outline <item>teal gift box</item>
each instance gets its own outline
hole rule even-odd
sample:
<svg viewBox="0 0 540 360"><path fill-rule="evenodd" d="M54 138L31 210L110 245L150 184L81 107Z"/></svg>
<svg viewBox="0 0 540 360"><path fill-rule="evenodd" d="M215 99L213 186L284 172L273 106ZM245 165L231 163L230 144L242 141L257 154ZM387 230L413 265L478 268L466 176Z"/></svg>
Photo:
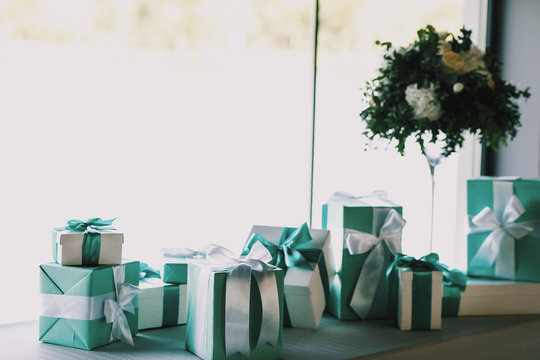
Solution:
<svg viewBox="0 0 540 360"><path fill-rule="evenodd" d="M399 288L397 318L398 327L402 330L418 330L441 329L441 322L443 287L442 282L443 276L441 271L414 271L408 268L399 268Z"/></svg>
<svg viewBox="0 0 540 360"><path fill-rule="evenodd" d="M185 247L173 248L161 248L162 258L162 277L164 282L176 284L186 284L188 279L188 265L191 261L204 259L208 250L214 246L213 243L205 246L200 250L193 250Z"/></svg>
<svg viewBox="0 0 540 360"><path fill-rule="evenodd" d="M172 284L164 283L160 278L142 278L139 284L141 291L139 298L139 311L138 330L186 324L186 320L187 284Z"/></svg>
<svg viewBox="0 0 540 360"><path fill-rule="evenodd" d="M91 267L73 266L64 266L54 263L40 265L40 289L42 301L42 314L39 321L39 340L44 342L89 350L108 344L116 339L116 328L126 326L126 322L120 323L114 322L108 323L105 317L107 310L107 305L118 305L115 301L121 302L117 295L116 290L120 291L121 297L125 286L127 291L123 294L133 293L126 299L125 304L128 311L123 311L131 337L137 333L138 325L138 307L136 303L136 286L139 282L139 261L133 261L114 266L95 266ZM121 314L113 313L118 319L123 318Z"/></svg>
<svg viewBox="0 0 540 360"><path fill-rule="evenodd" d="M395 273L386 278L386 269L393 262L394 254L401 252L401 231L406 222L401 218L402 207L386 199L382 193L377 196L356 197L342 192L336 192L323 207L323 228L330 229L332 236L331 244L333 255L334 272L330 279L330 294L328 308L333 315L342 320L385 318L395 318L397 292L397 279Z"/></svg>
<svg viewBox="0 0 540 360"><path fill-rule="evenodd" d="M217 266L204 262L193 262L189 264L188 279L188 289L186 337L185 341L186 349L203 359L282 359L282 342L284 275L281 269L274 267L267 268L262 272L254 272L244 263L238 263L227 271L221 266Z"/></svg>
<svg viewBox="0 0 540 360"><path fill-rule="evenodd" d="M176 263L168 262L163 264L163 281L167 283L178 284L187 284L188 278L188 262L182 263Z"/></svg>
<svg viewBox="0 0 540 360"><path fill-rule="evenodd" d="M467 271L470 276L540 282L540 267L538 263L540 256L540 179L529 179L502 177L482 177L467 181L467 213L469 218L470 230L467 239L467 256L468 264Z"/></svg>

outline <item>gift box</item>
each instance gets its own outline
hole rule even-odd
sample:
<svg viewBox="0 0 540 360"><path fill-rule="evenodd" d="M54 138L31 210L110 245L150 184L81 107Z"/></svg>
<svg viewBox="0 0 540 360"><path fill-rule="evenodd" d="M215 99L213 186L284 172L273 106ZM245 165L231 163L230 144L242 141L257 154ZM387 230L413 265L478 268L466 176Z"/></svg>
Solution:
<svg viewBox="0 0 540 360"><path fill-rule="evenodd" d="M272 256L271 264L285 270L284 285L285 306L284 325L302 328L317 329L326 305L326 299L329 295L328 273L333 273L330 262L324 260L330 257L330 234L329 230L309 229L306 223L298 228L294 228L267 226L253 226L252 230L243 250L243 254L247 254L255 242L259 241L268 249Z"/></svg>
<svg viewBox="0 0 540 360"><path fill-rule="evenodd" d="M165 248L161 249L162 255L162 277L164 282L176 284L186 284L188 279L188 264L193 260L199 260L205 258L207 250L214 246L212 245L207 245L200 250L193 250L185 247L177 248Z"/></svg>
<svg viewBox="0 0 540 360"><path fill-rule="evenodd" d="M115 265L121 263L122 255L122 247L124 240L123 233L117 231L110 226L114 220L103 220L99 218L90 219L85 222L78 220L70 220L67 226L53 229L52 234L52 248L54 260L61 265L82 265L86 266L97 265Z"/></svg>
<svg viewBox="0 0 540 360"><path fill-rule="evenodd" d="M186 320L187 284L170 284L164 283L160 278L144 278L140 280L139 286L141 290L139 297L138 326L139 330L185 324Z"/></svg>
<svg viewBox="0 0 540 360"><path fill-rule="evenodd" d="M463 292L453 286L444 286L443 301L443 317L462 316L506 315L515 315L540 314L540 283L474 278L468 278L466 288Z"/></svg>
<svg viewBox="0 0 540 360"><path fill-rule="evenodd" d="M528 179L501 177L483 177L467 181L467 205L470 227L467 245L468 266L467 271L470 276L540 282L540 268L537 263L540 256L540 179Z"/></svg>
<svg viewBox="0 0 540 360"><path fill-rule="evenodd" d="M186 349L203 359L282 359L283 289L283 270L267 264L272 257L263 246L255 245L251 252L245 258L237 259L226 249L218 247L208 253L207 262L190 262L188 274L188 310L185 341Z"/></svg>
<svg viewBox="0 0 540 360"><path fill-rule="evenodd" d="M392 263L394 254L401 252L401 232L406 222L401 216L402 207L386 199L382 192L363 197L355 197L349 194L336 192L323 207L323 227L329 229L332 235L331 246L334 258L333 262L335 270L330 279L330 295L328 308L333 315L342 320L381 318L395 318L397 292L397 276L386 277L386 269Z"/></svg>
<svg viewBox="0 0 540 360"><path fill-rule="evenodd" d="M134 261L115 266L96 266L92 267L64 266L54 263L40 265L40 287L42 306L42 311L39 322L39 340L49 343L90 350L117 340L121 340L133 345L132 336L137 333L138 325L138 314L137 295L140 290L136 287L139 281L139 262Z"/></svg>

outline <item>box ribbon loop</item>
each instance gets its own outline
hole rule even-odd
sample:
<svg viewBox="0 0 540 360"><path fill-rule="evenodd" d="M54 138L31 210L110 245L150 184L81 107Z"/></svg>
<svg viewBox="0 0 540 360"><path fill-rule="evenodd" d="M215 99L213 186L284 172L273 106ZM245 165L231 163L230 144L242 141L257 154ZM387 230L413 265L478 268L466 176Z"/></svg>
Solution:
<svg viewBox="0 0 540 360"><path fill-rule="evenodd" d="M100 218L92 218L85 221L74 219L69 220L64 229L75 232L84 232L82 247L82 265L87 265L98 264L99 260L101 245L101 235L100 231L115 230L115 228L111 227L112 223L116 219L104 220Z"/></svg>
<svg viewBox="0 0 540 360"><path fill-rule="evenodd" d="M505 248L504 254L502 254L501 248L504 243L513 243L514 239L520 239L534 231L534 227L528 225L532 222L522 223L515 222L525 211L524 207L516 196L513 194L505 204L504 208L501 213L500 206L501 202L494 202L494 209L498 203L499 209L491 210L488 206L481 210L477 215L472 218L471 232L490 230L491 232L484 241L471 262L471 266L490 267L497 260L495 272L497 276L511 279L515 279L515 248L512 246ZM495 213L501 214L499 219Z"/></svg>
<svg viewBox="0 0 540 360"><path fill-rule="evenodd" d="M125 266L121 265L112 267L116 296L116 300L112 299L106 299L104 303L104 315L107 323L112 323L112 327L110 341L120 340L132 346L134 345L133 340L127 319L124 313L126 311L135 314L135 306L134 301L136 297L141 291L138 287L131 284L124 283L125 279Z"/></svg>
<svg viewBox="0 0 540 360"><path fill-rule="evenodd" d="M349 251L351 255L355 255L370 252L366 259L356 283L350 303L351 307L361 319L365 319L370 311L376 292L381 275L384 271L384 253L383 242L393 255L401 251L401 232L406 222L396 210L392 209L388 213L377 235L372 234L349 229L345 229L345 239Z"/></svg>
<svg viewBox="0 0 540 360"><path fill-rule="evenodd" d="M211 264L215 265L217 269L228 271L226 284L225 305L225 350L227 358L239 352L250 358L249 323L249 303L251 283L251 275L253 274L259 288L262 306L262 321L257 347L267 343L275 347L278 341L280 326L279 298L275 276L270 270L274 269L274 266L267 264L272 258L271 254L261 243L257 242L252 247L248 255L244 257L238 258L229 250L221 246L216 245L207 253L206 260Z"/></svg>

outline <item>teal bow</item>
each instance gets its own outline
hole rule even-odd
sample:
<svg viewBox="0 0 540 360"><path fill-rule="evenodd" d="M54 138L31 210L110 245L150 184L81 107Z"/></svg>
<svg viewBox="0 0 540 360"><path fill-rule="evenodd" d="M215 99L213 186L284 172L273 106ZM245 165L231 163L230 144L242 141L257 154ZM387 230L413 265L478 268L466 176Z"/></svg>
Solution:
<svg viewBox="0 0 540 360"><path fill-rule="evenodd" d="M439 263L439 255L435 253L431 253L422 257L419 259L399 253L394 256L394 260L387 269L386 275L389 276L394 268L400 268L402 267L409 268L413 271L441 271L443 275L443 284L447 286L452 286L456 287L463 292L466 287L466 275L462 272L458 270L450 270L446 265Z"/></svg>
<svg viewBox="0 0 540 360"><path fill-rule="evenodd" d="M82 248L82 265L97 265L99 262L101 243L101 235L98 231L113 230L112 223L116 218L108 220L104 220L100 218L91 218L86 221L82 221L77 219L70 219L64 229L71 231L78 232L84 232Z"/></svg>
<svg viewBox="0 0 540 360"><path fill-rule="evenodd" d="M152 278L161 278L160 271L153 268L148 265L149 264L144 263L140 263L139 274L139 279Z"/></svg>
<svg viewBox="0 0 540 360"><path fill-rule="evenodd" d="M312 238L307 223L304 224L298 228L284 228L277 245L267 240L262 236L258 234L253 234L243 250L242 255L247 255L256 242L261 242L270 253L272 255L272 259L269 263L283 269L290 267L299 267L312 270L308 262L317 262L321 252L318 248L316 252L296 249L298 245L312 241Z"/></svg>

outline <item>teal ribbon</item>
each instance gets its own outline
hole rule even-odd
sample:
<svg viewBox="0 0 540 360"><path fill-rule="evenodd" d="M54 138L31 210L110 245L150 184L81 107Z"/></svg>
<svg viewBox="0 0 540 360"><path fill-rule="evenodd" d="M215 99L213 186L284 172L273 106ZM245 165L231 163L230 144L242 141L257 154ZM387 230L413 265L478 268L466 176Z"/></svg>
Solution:
<svg viewBox="0 0 540 360"><path fill-rule="evenodd" d="M86 221L83 221L76 219L69 220L64 229L75 232L84 232L82 248L82 265L95 265L99 263L99 259L101 244L101 235L98 231L111 230L115 230L111 226L114 220L117 219L104 220L100 218L92 218Z"/></svg>
<svg viewBox="0 0 540 360"><path fill-rule="evenodd" d="M146 278L161 278L160 271L153 268L148 265L149 264L144 263L140 263L139 274L139 279L142 280Z"/></svg>
<svg viewBox="0 0 540 360"><path fill-rule="evenodd" d="M432 271L413 271L412 288L412 314L411 329L414 330L431 329L431 316L432 288Z"/></svg>
<svg viewBox="0 0 540 360"><path fill-rule="evenodd" d="M285 270L289 267L298 267L312 270L308 262L318 262L322 250L310 251L299 250L297 246L313 240L306 222L298 228L284 228L281 235L280 239L277 244L272 243L259 234L253 234L240 255L244 256L248 254L255 243L261 242L270 253L272 255L272 259L269 263L280 268Z"/></svg>

